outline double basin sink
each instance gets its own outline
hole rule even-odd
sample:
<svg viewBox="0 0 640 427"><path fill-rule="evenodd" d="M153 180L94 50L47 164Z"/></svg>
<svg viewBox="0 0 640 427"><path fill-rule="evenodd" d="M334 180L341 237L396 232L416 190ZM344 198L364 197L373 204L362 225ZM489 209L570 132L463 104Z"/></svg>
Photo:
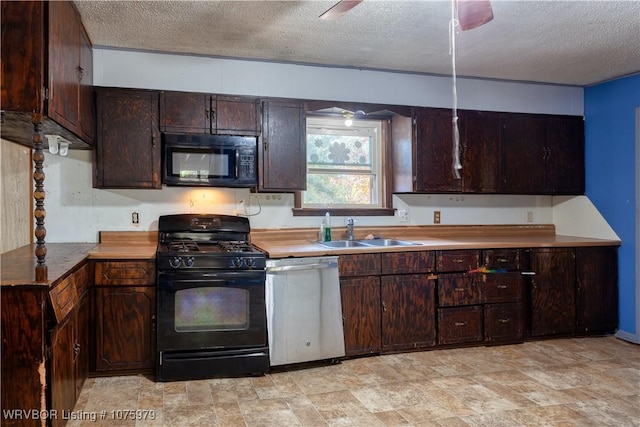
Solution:
<svg viewBox="0 0 640 427"><path fill-rule="evenodd" d="M339 248L362 247L381 247L404 246L414 246L422 244L409 241L380 238L376 238L374 239L346 240L325 241L327 242L319 241L314 241L314 243L327 248Z"/></svg>

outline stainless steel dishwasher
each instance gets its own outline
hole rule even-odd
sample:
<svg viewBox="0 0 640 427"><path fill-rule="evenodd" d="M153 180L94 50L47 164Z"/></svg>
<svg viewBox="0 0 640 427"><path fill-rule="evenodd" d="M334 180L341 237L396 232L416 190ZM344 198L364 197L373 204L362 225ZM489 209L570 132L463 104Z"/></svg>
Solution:
<svg viewBox="0 0 640 427"><path fill-rule="evenodd" d="M266 301L270 365L273 366L337 358L345 355L341 301L338 272L338 256L322 257L271 259L266 260Z"/></svg>

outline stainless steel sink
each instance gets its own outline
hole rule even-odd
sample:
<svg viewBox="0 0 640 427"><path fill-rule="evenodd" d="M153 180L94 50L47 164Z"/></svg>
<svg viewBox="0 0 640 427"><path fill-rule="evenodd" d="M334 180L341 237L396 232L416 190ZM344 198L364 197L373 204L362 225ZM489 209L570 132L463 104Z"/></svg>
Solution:
<svg viewBox="0 0 640 427"><path fill-rule="evenodd" d="M372 239L370 240L361 240L362 243L369 246L404 246L421 245L418 243L402 240L390 239Z"/></svg>
<svg viewBox="0 0 640 427"><path fill-rule="evenodd" d="M378 247L383 246L387 247L392 246L404 246L421 245L418 243L393 239L374 239L368 240L362 239L364 240L337 240L325 242L317 241L313 242L317 244L329 248L339 248L362 247Z"/></svg>
<svg viewBox="0 0 640 427"><path fill-rule="evenodd" d="M366 247L367 245L360 242L361 241L338 240L333 241L326 241L328 242L315 241L316 244L329 248L339 248L360 247Z"/></svg>

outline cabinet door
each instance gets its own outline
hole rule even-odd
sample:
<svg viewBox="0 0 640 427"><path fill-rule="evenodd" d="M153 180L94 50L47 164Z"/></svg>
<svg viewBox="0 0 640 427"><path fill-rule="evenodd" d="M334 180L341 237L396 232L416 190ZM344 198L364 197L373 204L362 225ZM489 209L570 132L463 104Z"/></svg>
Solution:
<svg viewBox="0 0 640 427"><path fill-rule="evenodd" d="M73 314L70 314L51 331L51 374L50 378L51 394L51 409L56 410L58 414L67 413L73 410L75 403L76 396L74 362L74 330L76 326ZM61 416L52 419L52 425L56 427L64 425L65 421Z"/></svg>
<svg viewBox="0 0 640 427"><path fill-rule="evenodd" d="M89 367L89 347L90 339L89 335L90 315L89 292L86 292L79 300L76 309L76 320L74 340L75 374L75 379L76 399L79 395L88 375Z"/></svg>
<svg viewBox="0 0 640 427"><path fill-rule="evenodd" d="M415 110L414 123L414 192L461 192L461 180L455 178L453 167L452 110L426 108L419 108Z"/></svg>
<svg viewBox="0 0 640 427"><path fill-rule="evenodd" d="M460 123L461 127L462 191L466 193L496 193L498 189L500 120L500 114L496 112L472 111L462 111L460 115L461 119Z"/></svg>
<svg viewBox="0 0 640 427"><path fill-rule="evenodd" d="M263 153L260 172L260 190L283 191L306 190L306 148L305 133L306 135L304 112L301 104L297 102L286 102L268 101L263 103L263 129L261 141Z"/></svg>
<svg viewBox="0 0 640 427"><path fill-rule="evenodd" d="M404 349L414 349L435 346L435 279L429 279L426 275L395 275L381 277L382 335L382 351L394 351Z"/></svg>
<svg viewBox="0 0 640 427"><path fill-rule="evenodd" d="M176 92L162 92L160 95L160 128L162 132L177 133L196 133L201 134L208 133L212 133L211 118L212 113L211 96L206 94L198 93Z"/></svg>
<svg viewBox="0 0 640 427"><path fill-rule="evenodd" d="M537 336L575 333L576 317L576 298L575 253L573 249L566 249L532 249L531 254L531 265L534 275L531 282L531 336Z"/></svg>
<svg viewBox="0 0 640 427"><path fill-rule="evenodd" d="M545 146L545 141L547 119L543 116L527 114L503 113L501 117L501 158L500 167L501 183L500 192L512 194L528 194L545 193L546 188L545 183L546 176L545 159L546 155Z"/></svg>
<svg viewBox="0 0 640 427"><path fill-rule="evenodd" d="M79 109L80 67L80 40L81 26L79 17L72 2L55 1L57 2L49 2L49 85L48 116L63 126L77 133L79 129Z"/></svg>
<svg viewBox="0 0 640 427"><path fill-rule="evenodd" d="M347 356L366 354L379 353L381 349L380 294L380 278L376 276L368 276L355 278L340 278L341 295L344 327L345 351Z"/></svg>
<svg viewBox="0 0 640 427"><path fill-rule="evenodd" d="M578 287L577 292L577 332L614 332L618 325L618 302L617 247L585 247L576 249L576 266Z"/></svg>
<svg viewBox="0 0 640 427"><path fill-rule="evenodd" d="M1 1L0 6L1 45L6 47L0 50L0 75L1 79L0 90L0 103L2 110L30 112L41 112L43 107L43 100L41 96L36 96L47 83L45 79L46 73L43 52L46 48L45 43L46 39L43 28L45 27L45 9L48 3L42 2L31 2Z"/></svg>
<svg viewBox="0 0 640 427"><path fill-rule="evenodd" d="M102 89L97 92L97 142L94 186L100 188L161 188L161 147L158 128L158 96L156 92L148 91L113 89Z"/></svg>
<svg viewBox="0 0 640 427"><path fill-rule="evenodd" d="M80 130L82 139L88 143L93 145L95 130L94 110L93 87L93 59L91 42L83 28L80 32L80 67L79 110Z"/></svg>
<svg viewBox="0 0 640 427"><path fill-rule="evenodd" d="M121 286L117 287L95 287L96 327L96 371L107 371L132 370L138 371L153 369L155 360L155 295L155 287L134 287Z"/></svg>
<svg viewBox="0 0 640 427"><path fill-rule="evenodd" d="M546 181L548 192L554 194L584 194L585 188L584 143L584 121L582 117L562 116L554 116L549 119L546 137Z"/></svg>
<svg viewBox="0 0 640 427"><path fill-rule="evenodd" d="M216 96L215 120L217 133L222 134L245 135L258 135L260 131L259 108L258 100L239 97Z"/></svg>

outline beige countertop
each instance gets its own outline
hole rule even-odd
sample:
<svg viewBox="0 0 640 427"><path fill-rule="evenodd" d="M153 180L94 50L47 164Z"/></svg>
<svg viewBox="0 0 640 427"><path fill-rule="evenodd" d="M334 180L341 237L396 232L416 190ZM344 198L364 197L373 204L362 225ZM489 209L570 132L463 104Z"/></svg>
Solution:
<svg viewBox="0 0 640 427"><path fill-rule="evenodd" d="M356 239L363 239L367 234L410 241L417 244L409 246L337 248L326 248L313 242L317 237L317 229L253 230L251 234L252 243L267 253L268 258L277 258L335 255L365 253L463 249L573 247L596 246L620 246L620 240L612 240L556 235L554 225L537 225L533 226L460 226L370 227L357 229ZM52 286L76 266L87 259L113 260L134 259L142 260L155 258L157 243L157 232L100 232L100 243L60 243L46 244L47 250L46 260L48 275L46 283L35 281L35 243L2 254L0 286ZM334 240L343 240L347 230L343 228L333 229Z"/></svg>
<svg viewBox="0 0 640 427"><path fill-rule="evenodd" d="M543 225L541 226L473 226L415 227L379 228L375 227L357 230L356 239L364 238L368 234L376 235L385 238L393 238L410 241L417 244L410 246L333 248L326 248L314 242L317 230L284 230L268 232L268 230L252 232L252 243L267 253L269 258L316 256L384 252L399 252L433 250L511 248L575 247L586 246L620 246L620 240L612 240L556 235L553 225ZM344 229L338 229L334 231L335 240L344 239L345 233Z"/></svg>

